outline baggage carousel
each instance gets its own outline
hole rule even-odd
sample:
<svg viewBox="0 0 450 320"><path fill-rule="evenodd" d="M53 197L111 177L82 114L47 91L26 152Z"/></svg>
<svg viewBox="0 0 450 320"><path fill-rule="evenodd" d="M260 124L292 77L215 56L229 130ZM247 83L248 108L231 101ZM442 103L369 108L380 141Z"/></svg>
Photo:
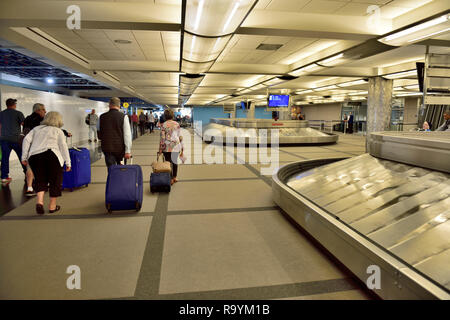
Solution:
<svg viewBox="0 0 450 320"><path fill-rule="evenodd" d="M242 143L251 143L258 144L260 141L270 143L277 134L278 144L327 144L336 143L339 135L326 133L310 128L307 120L280 120L276 121L269 119L225 119L215 118L210 120L210 123L203 128L202 137L205 142L212 142L223 143L227 142Z"/></svg>
<svg viewBox="0 0 450 320"><path fill-rule="evenodd" d="M312 236L364 283L373 283L373 268L379 268L381 285L369 288L383 299L450 299L450 132L382 132L371 134L368 143L369 153L350 158L311 160L292 163L282 167L273 175L273 199L292 219Z"/></svg>

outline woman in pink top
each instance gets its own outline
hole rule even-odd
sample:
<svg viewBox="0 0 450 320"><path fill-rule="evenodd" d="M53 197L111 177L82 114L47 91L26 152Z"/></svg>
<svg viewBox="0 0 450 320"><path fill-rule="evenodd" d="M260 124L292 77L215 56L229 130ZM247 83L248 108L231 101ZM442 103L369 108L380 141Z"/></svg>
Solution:
<svg viewBox="0 0 450 320"><path fill-rule="evenodd" d="M171 184L177 182L178 162L178 158L179 154L183 152L181 130L179 123L173 120L174 116L174 112L170 109L166 109L164 112L164 116L165 122L161 126L159 154L163 153L165 160L171 162L172 166L172 175Z"/></svg>

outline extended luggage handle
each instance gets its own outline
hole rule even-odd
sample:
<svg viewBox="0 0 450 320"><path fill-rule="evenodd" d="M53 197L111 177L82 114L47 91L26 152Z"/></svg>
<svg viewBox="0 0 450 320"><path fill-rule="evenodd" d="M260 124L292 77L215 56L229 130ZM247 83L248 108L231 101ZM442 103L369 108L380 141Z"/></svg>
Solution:
<svg viewBox="0 0 450 320"><path fill-rule="evenodd" d="M74 146L73 145L73 136L70 136L66 137L66 144L67 144L69 149L73 149L77 151L81 151L80 149ZM68 141L70 137L70 143L69 145Z"/></svg>
<svg viewBox="0 0 450 320"><path fill-rule="evenodd" d="M123 158L125 159L123 161L124 165L127 165L128 160L130 161L129 165L133 165L133 156L131 155L130 159Z"/></svg>

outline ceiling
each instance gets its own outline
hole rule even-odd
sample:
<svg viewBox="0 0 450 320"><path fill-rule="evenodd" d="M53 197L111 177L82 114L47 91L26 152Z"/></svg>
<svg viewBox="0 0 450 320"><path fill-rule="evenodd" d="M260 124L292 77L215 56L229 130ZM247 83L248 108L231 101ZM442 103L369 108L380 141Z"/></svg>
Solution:
<svg viewBox="0 0 450 320"><path fill-rule="evenodd" d="M263 100L267 92L284 92L292 94L300 91L396 72L414 69L416 62L423 61L426 47L423 43L377 51L376 46L369 45L371 40L415 22L448 11L448 0L259 0L232 36L188 101L187 105L208 105L223 97L228 97L240 90L287 73L293 70L344 51L367 46L369 51L363 58L350 60L335 66L312 72L289 81L220 102L229 103L244 99ZM69 1L47 0L2 0L0 4L0 37L46 58L55 65L68 68L119 92L121 96L134 96L153 104L164 105L178 105L181 50L183 38L182 0L85 0ZM66 25L67 7L72 4L81 7L81 30L69 30ZM343 88L318 91L307 94L313 96L352 94L367 90L367 83ZM429 49L437 53L450 53L450 34L441 34L434 39L442 40L438 46L434 45ZM394 82L394 87L417 84L414 75ZM257 50L260 44L282 45L278 50ZM297 100L304 100L305 95L298 95ZM105 97L112 93L102 92ZM185 0L189 3L199 0Z"/></svg>

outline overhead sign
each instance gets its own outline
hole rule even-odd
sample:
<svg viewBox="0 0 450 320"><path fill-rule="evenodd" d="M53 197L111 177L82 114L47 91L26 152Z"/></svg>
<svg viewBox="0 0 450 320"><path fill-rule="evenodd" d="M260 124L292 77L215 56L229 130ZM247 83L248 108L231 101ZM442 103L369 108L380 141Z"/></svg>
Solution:
<svg viewBox="0 0 450 320"><path fill-rule="evenodd" d="M229 104L231 105L224 105L223 108L223 112L226 113L231 113L235 112L235 105L233 104Z"/></svg>
<svg viewBox="0 0 450 320"><path fill-rule="evenodd" d="M130 107L129 106L129 103L125 102L124 104L123 102L123 107L126 108Z"/></svg>

